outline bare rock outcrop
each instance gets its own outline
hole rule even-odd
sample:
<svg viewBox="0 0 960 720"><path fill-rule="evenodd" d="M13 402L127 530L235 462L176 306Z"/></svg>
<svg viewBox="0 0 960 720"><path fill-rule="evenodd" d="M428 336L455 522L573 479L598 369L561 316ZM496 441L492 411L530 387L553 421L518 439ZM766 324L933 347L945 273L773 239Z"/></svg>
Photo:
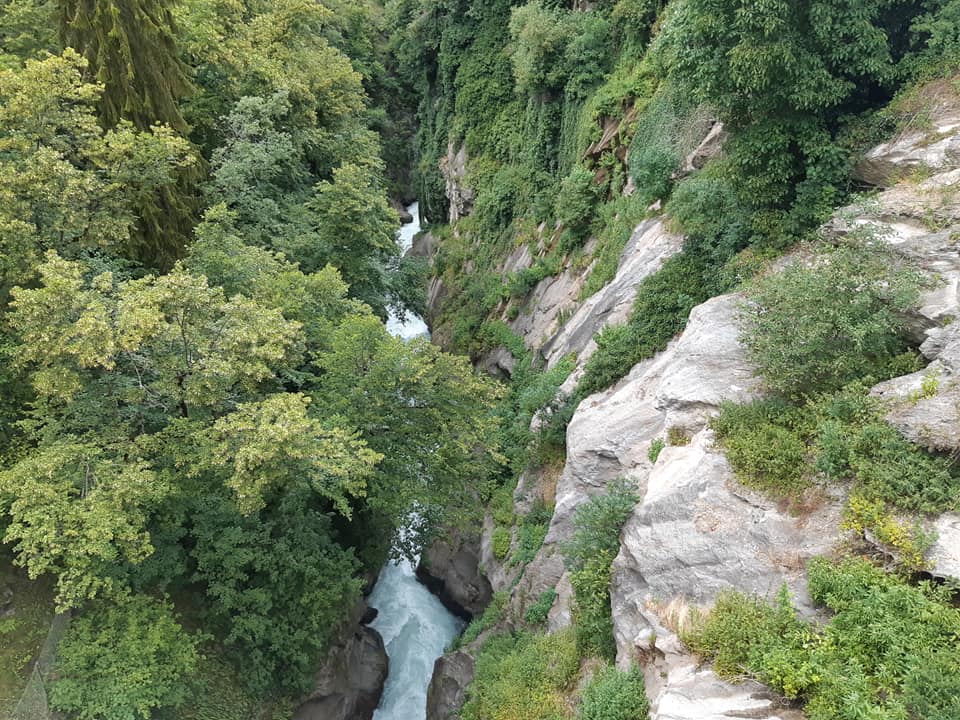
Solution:
<svg viewBox="0 0 960 720"><path fill-rule="evenodd" d="M388 672L388 659L382 638L373 628L353 624L352 631L345 633L329 652L325 661L317 674L314 688L294 713L294 720L370 720L379 703Z"/></svg>
<svg viewBox="0 0 960 720"><path fill-rule="evenodd" d="M576 353L581 364L586 361L596 348L593 337L607 325L617 325L626 322L636 296L638 286L645 278L658 270L666 260L682 248L683 237L670 232L665 228L662 217L645 221L636 228L622 253L614 279L582 303L573 314L547 342L542 345L541 352L547 360L548 366L553 366L569 353Z"/></svg>
<svg viewBox="0 0 960 720"><path fill-rule="evenodd" d="M671 426L688 436L700 431L722 400L743 401L755 396L758 384L738 338L737 312L742 299L737 295L719 296L693 309L685 332L660 354L635 366L628 376L612 388L582 401L567 429L567 460L557 484L555 512L543 547L520 581L521 594L531 598L546 589L557 585L564 573L559 545L570 536L572 518L577 507L596 494L603 492L612 480L623 477L635 480L642 495L653 466L648 457L651 442L664 437ZM558 599L556 612L561 615L568 611Z"/></svg>
<svg viewBox="0 0 960 720"><path fill-rule="evenodd" d="M465 144L456 149L454 143L449 143L446 157L440 159L440 169L446 183L445 192L449 202L449 222L454 223L472 212L475 195L475 190L465 185L464 180L467 170L468 157Z"/></svg>
<svg viewBox="0 0 960 720"><path fill-rule="evenodd" d="M449 538L441 538L430 545L424 552L416 570L417 577L436 595L451 612L467 620L481 613L490 601L492 594L491 584L480 569L480 533L455 531Z"/></svg>
<svg viewBox="0 0 960 720"><path fill-rule="evenodd" d="M468 651L461 650L439 657L435 663L432 678L428 690L426 720L458 720L460 710L466 698L466 690L474 676L474 659Z"/></svg>

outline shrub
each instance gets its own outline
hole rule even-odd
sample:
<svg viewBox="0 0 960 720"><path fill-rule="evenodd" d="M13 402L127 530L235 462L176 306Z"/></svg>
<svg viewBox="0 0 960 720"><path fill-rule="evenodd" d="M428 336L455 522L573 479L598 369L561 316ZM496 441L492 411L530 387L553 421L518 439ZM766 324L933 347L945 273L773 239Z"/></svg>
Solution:
<svg viewBox="0 0 960 720"><path fill-rule="evenodd" d="M810 485L806 478L807 448L797 428L805 423L799 410L779 401L762 400L745 405L723 404L720 413L711 423L733 469L743 484L775 496L796 496Z"/></svg>
<svg viewBox="0 0 960 720"><path fill-rule="evenodd" d="M497 527L493 530L492 537L492 542L493 554L498 560L502 561L509 555L511 544L511 531L507 528L501 527Z"/></svg>
<svg viewBox="0 0 960 720"><path fill-rule="evenodd" d="M767 386L775 392L794 398L818 392L837 390L845 384L868 375L884 376L888 366L904 347L902 318L898 313L916 300L919 286L918 275L897 268L892 256L863 241L821 253L811 266L797 261L781 273L761 279L751 294L751 305L744 308L742 339Z"/></svg>
<svg viewBox="0 0 960 720"><path fill-rule="evenodd" d="M563 546L567 566L570 570L575 600L574 613L578 647L582 655L594 654L610 659L615 655L615 647L609 595L610 566L619 548L619 532L639 499L634 488L625 481L619 481L611 485L606 494L595 496L578 508L573 520L574 532L570 541Z"/></svg>
<svg viewBox="0 0 960 720"><path fill-rule="evenodd" d="M50 691L51 705L81 720L125 720L150 718L156 708L175 707L186 699L190 680L197 668L199 657L197 650L199 637L186 633L174 617L171 604L144 596L126 596L116 602L100 601L89 607L84 614L73 620L58 649L56 679Z"/></svg>
<svg viewBox="0 0 960 720"><path fill-rule="evenodd" d="M648 453L648 458L650 462L655 464L661 452L665 446L665 441L661 438L656 438L651 443Z"/></svg>
<svg viewBox="0 0 960 720"><path fill-rule="evenodd" d="M887 511L885 504L881 501L872 501L862 496L854 495L848 501L841 528L863 535L868 531L872 533L876 541L896 552L898 561L906 568L913 571L920 571L926 568L925 555L931 544L932 538L927 535L918 524L911 525L899 520Z"/></svg>
<svg viewBox="0 0 960 720"><path fill-rule="evenodd" d="M555 589L551 588L541 593L537 601L531 604L527 609L524 618L530 624L537 625L546 622L549 612L552 608L558 595Z"/></svg>
<svg viewBox="0 0 960 720"><path fill-rule="evenodd" d="M566 706L566 693L579 668L579 660L573 635L569 630L550 635L519 634L497 636L487 641L477 657L474 678L467 691L467 700L461 712L462 720L561 720L568 717Z"/></svg>
<svg viewBox="0 0 960 720"><path fill-rule="evenodd" d="M684 446L688 445L690 441L690 437L686 428L674 425L667 429L667 441L670 446Z"/></svg>
<svg viewBox="0 0 960 720"><path fill-rule="evenodd" d="M810 597L835 613L819 634L799 620L790 606L789 595L783 589L772 607L759 598L731 592L722 594L709 615L696 621L683 638L700 656L713 658L717 672L727 677L753 676L792 697L805 701L805 715L812 720L858 720L862 718L926 718L941 720L958 717L960 664L955 645L960 632L960 610L951 606L949 590L924 583L914 586L858 558L835 563L815 558L808 567Z"/></svg>
<svg viewBox="0 0 960 720"><path fill-rule="evenodd" d="M490 603L481 615L472 620L462 634L454 643L454 649L464 646L476 640L480 634L497 624L503 617L509 596L506 592L493 593Z"/></svg>
<svg viewBox="0 0 960 720"><path fill-rule="evenodd" d="M646 695L643 675L636 666L625 672L611 666L607 666L600 670L591 680L584 690L577 717L581 720L646 720L649 715L649 705Z"/></svg>
<svg viewBox="0 0 960 720"><path fill-rule="evenodd" d="M563 225L566 232L577 242L582 241L589 232L598 198L599 190L594 181L594 174L578 164L571 172L563 182L556 200L555 211L556 216Z"/></svg>
<svg viewBox="0 0 960 720"><path fill-rule="evenodd" d="M524 566L533 560L540 548L547 533L552 516L552 512L541 503L537 503L527 515L523 516L519 525L517 547L510 564Z"/></svg>

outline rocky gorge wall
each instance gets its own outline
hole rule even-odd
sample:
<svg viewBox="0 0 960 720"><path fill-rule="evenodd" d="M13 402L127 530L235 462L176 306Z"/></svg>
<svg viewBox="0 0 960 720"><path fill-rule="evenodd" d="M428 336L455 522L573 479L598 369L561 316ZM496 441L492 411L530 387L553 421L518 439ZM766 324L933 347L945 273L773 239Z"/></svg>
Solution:
<svg viewBox="0 0 960 720"><path fill-rule="evenodd" d="M500 565L492 551L490 519L474 549L493 591L507 591L517 617L541 591L556 587L559 595L547 623L551 632L570 623L571 590L559 548L570 537L572 516L577 507L621 476L635 481L641 497L621 533L620 551L613 564L611 595L618 664L625 667L637 659L644 665L653 720L718 720L731 717L795 719L804 715L758 683L729 684L698 664L677 638L677 623L687 605L707 606L726 588L771 595L786 582L801 613L815 615L805 588L805 561L828 552L842 540L840 514L845 499L843 489L829 488L818 505L799 515L738 484L722 451L716 447L708 422L724 400L744 402L763 393L739 339L738 309L745 298L729 293L694 307L684 332L659 354L634 366L615 386L582 400L567 428L567 454L559 477L522 476L514 500L520 509L549 482L556 506L543 547L522 574ZM932 107L929 121L868 152L855 172L860 180L880 189L873 197L838 211L822 231L828 238L863 223L876 226L883 241L931 279L910 325L929 366L924 370L876 385L872 393L887 403L888 419L909 440L938 451L960 452L960 104L955 98ZM578 300L585 272L572 266L536 284L511 327L550 366L571 352L577 355L577 368L562 390L570 394L595 345L593 338L605 325L625 322L639 283L682 247L683 238L669 232L663 217L654 216L637 226L621 256L615 279L586 301ZM470 646L437 662L428 714L429 719L453 718L473 671ZM948 513L932 521L938 538L926 557L932 576L960 580L960 516ZM668 436L682 440L664 449L653 463L648 456L651 443ZM533 260L525 247L507 262L513 268L528 266ZM486 363L510 372L506 358L494 351ZM719 152L715 129L705 142ZM445 570L434 562L431 572L442 576ZM450 174L447 190L459 180Z"/></svg>

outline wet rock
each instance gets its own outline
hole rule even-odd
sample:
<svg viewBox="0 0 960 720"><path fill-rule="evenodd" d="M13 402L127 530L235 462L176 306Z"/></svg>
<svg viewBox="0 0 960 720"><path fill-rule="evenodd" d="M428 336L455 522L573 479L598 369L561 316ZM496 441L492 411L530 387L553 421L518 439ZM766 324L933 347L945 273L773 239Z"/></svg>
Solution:
<svg viewBox="0 0 960 720"><path fill-rule="evenodd" d="M374 629L364 626L355 626L354 630L341 639L331 650L316 677L315 687L294 713L294 720L370 720L380 700L388 672L388 659L382 638Z"/></svg>
<svg viewBox="0 0 960 720"><path fill-rule="evenodd" d="M405 206L398 201L391 199L390 204L397 213L400 220L401 224L407 224L412 223L414 219L410 212L406 208Z"/></svg>
<svg viewBox="0 0 960 720"><path fill-rule="evenodd" d="M458 720L460 710L466 698L466 690L474 676L474 659L467 651L461 650L441 657L435 662L433 674L428 690L426 720Z"/></svg>
<svg viewBox="0 0 960 720"><path fill-rule="evenodd" d="M417 576L443 603L453 613L467 620L481 613L490 602L492 591L490 583L480 569L480 537L478 533L454 531L449 538L436 540L424 552L416 571Z"/></svg>

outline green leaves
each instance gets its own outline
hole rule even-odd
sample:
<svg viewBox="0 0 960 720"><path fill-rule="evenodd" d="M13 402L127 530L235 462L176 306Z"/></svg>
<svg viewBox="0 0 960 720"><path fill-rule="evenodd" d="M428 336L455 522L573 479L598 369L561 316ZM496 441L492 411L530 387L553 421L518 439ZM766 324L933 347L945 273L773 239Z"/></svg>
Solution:
<svg viewBox="0 0 960 720"><path fill-rule="evenodd" d="M110 603L96 602L81 616L74 619L57 649L56 679L50 691L50 704L81 720L149 720L158 708L176 707L186 700L189 681L196 671L199 659L197 648L200 637L186 633L175 617L170 603L139 595L126 595Z"/></svg>
<svg viewBox="0 0 960 720"><path fill-rule="evenodd" d="M789 397L836 389L867 374L882 375L890 362L903 348L903 321L896 311L906 308L917 297L919 279L916 273L899 269L888 254L872 243L856 241L819 255L810 264L795 262L783 272L760 280L751 296L751 304L744 309L743 341L766 384L771 390Z"/></svg>
<svg viewBox="0 0 960 720"><path fill-rule="evenodd" d="M0 493L11 519L3 541L15 544L19 564L25 566L33 579L48 572L57 576L57 604L62 609L79 606L85 601L105 593L109 595L118 588L118 573L126 563L138 564L152 552L147 524L150 513L170 491L165 483L153 473L146 462L113 455L91 445L60 443L36 452L0 474Z"/></svg>
<svg viewBox="0 0 960 720"><path fill-rule="evenodd" d="M226 484L235 491L238 507L246 514L263 508L268 494L288 489L290 485L304 483L333 504L337 511L348 518L352 515L351 501L364 495L367 481L382 456L370 450L357 434L337 427L325 427L318 421L307 416L308 397L297 394L276 394L256 403L241 405L238 410L218 420L212 428L212 464L233 470Z"/></svg>

